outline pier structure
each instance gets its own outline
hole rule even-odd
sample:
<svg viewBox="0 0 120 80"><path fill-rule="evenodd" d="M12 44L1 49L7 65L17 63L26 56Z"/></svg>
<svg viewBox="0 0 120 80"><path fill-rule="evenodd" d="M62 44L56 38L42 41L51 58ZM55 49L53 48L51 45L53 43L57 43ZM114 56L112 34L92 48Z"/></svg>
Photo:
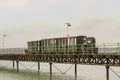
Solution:
<svg viewBox="0 0 120 80"><path fill-rule="evenodd" d="M116 54L59 54L55 53L57 54L0 54L0 60L9 60L13 61L13 69L15 69L15 60L16 62L17 72L19 72L19 61L25 61L34 62L38 62L38 72L40 69L40 62L42 62L49 63L50 67L50 75L52 75L52 67L53 63L59 63L70 64L74 64L75 66L75 76L77 76L77 64L91 65L95 65L104 66L106 67L106 80L109 80L109 72L110 66L120 66L120 55Z"/></svg>

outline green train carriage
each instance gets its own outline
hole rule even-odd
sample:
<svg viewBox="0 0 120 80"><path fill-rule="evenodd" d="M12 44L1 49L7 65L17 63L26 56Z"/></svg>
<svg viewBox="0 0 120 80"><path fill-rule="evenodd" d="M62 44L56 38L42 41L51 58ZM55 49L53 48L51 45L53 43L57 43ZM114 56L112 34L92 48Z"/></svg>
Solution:
<svg viewBox="0 0 120 80"><path fill-rule="evenodd" d="M71 37L67 38L69 37L54 38L44 39L37 41L32 41L28 42L28 50L30 54L52 54L56 53L60 54L58 53L63 54L76 54L80 53L82 54L87 53L91 54L89 53L97 53L98 51L97 47L96 49L96 44L95 44L96 42L94 37L80 36L72 36L74 37Z"/></svg>

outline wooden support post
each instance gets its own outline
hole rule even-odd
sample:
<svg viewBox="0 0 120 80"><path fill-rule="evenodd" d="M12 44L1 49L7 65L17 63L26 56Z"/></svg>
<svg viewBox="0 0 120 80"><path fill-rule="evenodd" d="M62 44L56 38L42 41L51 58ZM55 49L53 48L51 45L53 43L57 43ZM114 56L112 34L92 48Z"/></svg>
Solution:
<svg viewBox="0 0 120 80"><path fill-rule="evenodd" d="M77 64L75 64L75 75L77 78Z"/></svg>
<svg viewBox="0 0 120 80"><path fill-rule="evenodd" d="M48 80L53 80L52 77L52 75L50 75L50 79Z"/></svg>
<svg viewBox="0 0 120 80"><path fill-rule="evenodd" d="M13 59L13 70L15 68L15 64Z"/></svg>
<svg viewBox="0 0 120 80"><path fill-rule="evenodd" d="M50 76L52 76L52 63L50 61L49 65L50 63Z"/></svg>
<svg viewBox="0 0 120 80"><path fill-rule="evenodd" d="M38 71L40 71L40 62L38 60Z"/></svg>
<svg viewBox="0 0 120 80"><path fill-rule="evenodd" d="M19 61L18 60L16 61L17 65L17 72L19 72Z"/></svg>
<svg viewBox="0 0 120 80"><path fill-rule="evenodd" d="M110 66L106 65L106 80L109 80L109 67Z"/></svg>

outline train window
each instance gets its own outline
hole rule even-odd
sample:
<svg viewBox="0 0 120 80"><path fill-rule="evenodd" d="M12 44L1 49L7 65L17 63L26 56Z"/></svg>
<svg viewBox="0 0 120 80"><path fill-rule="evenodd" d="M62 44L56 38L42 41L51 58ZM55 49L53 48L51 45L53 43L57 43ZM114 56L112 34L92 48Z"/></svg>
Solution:
<svg viewBox="0 0 120 80"><path fill-rule="evenodd" d="M50 45L49 44L47 39L46 42L46 46Z"/></svg>
<svg viewBox="0 0 120 80"><path fill-rule="evenodd" d="M84 44L83 42L83 45L87 45L86 41Z"/></svg>
<svg viewBox="0 0 120 80"><path fill-rule="evenodd" d="M48 40L46 40L46 46L48 46Z"/></svg>
<svg viewBox="0 0 120 80"><path fill-rule="evenodd" d="M44 43L43 43L45 47L46 44L44 39Z"/></svg>
<svg viewBox="0 0 120 80"><path fill-rule="evenodd" d="M54 43L56 46L56 40L55 38L55 43Z"/></svg>
<svg viewBox="0 0 120 80"><path fill-rule="evenodd" d="M50 38L49 42L49 46L52 46L52 40Z"/></svg>
<svg viewBox="0 0 120 80"><path fill-rule="evenodd" d="M51 39L51 43L50 41L51 46L54 46L54 39Z"/></svg>
<svg viewBox="0 0 120 80"><path fill-rule="evenodd" d="M89 40L88 39L88 43L91 43L93 41Z"/></svg>
<svg viewBox="0 0 120 80"><path fill-rule="evenodd" d="M38 44L39 46L39 41Z"/></svg>
<svg viewBox="0 0 120 80"><path fill-rule="evenodd" d="M63 46L63 39L61 39L61 46Z"/></svg>
<svg viewBox="0 0 120 80"><path fill-rule="evenodd" d="M74 38L75 40L75 46L76 44L76 37Z"/></svg>
<svg viewBox="0 0 120 80"><path fill-rule="evenodd" d="M88 40L86 39L88 38L83 38L84 41Z"/></svg>
<svg viewBox="0 0 120 80"><path fill-rule="evenodd" d="M69 41L70 39L69 43L70 45L74 45L75 41L74 42L74 38L70 38Z"/></svg>
<svg viewBox="0 0 120 80"><path fill-rule="evenodd" d="M47 40L47 46L50 46L50 40Z"/></svg>
<svg viewBox="0 0 120 80"><path fill-rule="evenodd" d="M65 37L63 40L63 45L65 45Z"/></svg>
<svg viewBox="0 0 120 80"><path fill-rule="evenodd" d="M58 39L59 43L60 46L60 39Z"/></svg>

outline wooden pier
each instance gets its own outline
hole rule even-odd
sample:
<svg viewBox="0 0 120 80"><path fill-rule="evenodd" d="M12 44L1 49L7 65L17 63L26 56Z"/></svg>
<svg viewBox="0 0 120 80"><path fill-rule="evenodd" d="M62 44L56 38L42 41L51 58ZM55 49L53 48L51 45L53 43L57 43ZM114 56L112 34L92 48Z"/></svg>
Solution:
<svg viewBox="0 0 120 80"><path fill-rule="evenodd" d="M49 63L50 67L50 75L52 75L52 63L60 63L71 64L75 64L75 76L77 76L77 64L93 65L107 66L106 67L106 80L109 80L109 67L112 66L120 66L120 55L116 54L83 54L85 55L81 54L59 54L55 53L57 54L0 54L0 60L9 60L13 61L13 70L15 65L14 62L15 60L17 64L17 72L19 72L19 61L27 61L38 62L38 70L40 70L40 62L42 62Z"/></svg>

